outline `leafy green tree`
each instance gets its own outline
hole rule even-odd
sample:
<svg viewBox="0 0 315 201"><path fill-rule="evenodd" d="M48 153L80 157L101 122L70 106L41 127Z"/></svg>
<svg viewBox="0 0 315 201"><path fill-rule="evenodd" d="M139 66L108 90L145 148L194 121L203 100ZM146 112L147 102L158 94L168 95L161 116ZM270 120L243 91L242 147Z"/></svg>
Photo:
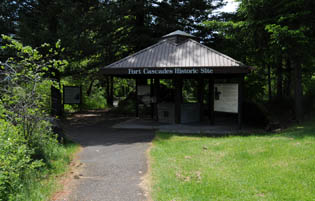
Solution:
<svg viewBox="0 0 315 201"><path fill-rule="evenodd" d="M44 92L40 89L46 85L50 86L54 82L45 82L50 77L46 75L52 73L48 70L53 69L61 70L67 65L67 61L55 59L55 56L59 54L58 50L61 44L57 43L55 48L49 48L52 56L44 55L40 54L38 50L34 49L29 46L24 46L19 42L7 36L3 36L3 38L7 44L3 46L4 50L8 49L15 52L16 56L15 58L11 57L4 62L0 62L1 73L0 74L0 90L1 92L0 103L6 111L5 118L15 125L20 125L25 139L29 144L29 146L33 147L38 136L34 136L43 126L49 127L50 125L47 121L49 120L48 116L49 112L49 105L45 105L45 101L49 96L48 91ZM44 44L40 48L47 48L48 44Z"/></svg>

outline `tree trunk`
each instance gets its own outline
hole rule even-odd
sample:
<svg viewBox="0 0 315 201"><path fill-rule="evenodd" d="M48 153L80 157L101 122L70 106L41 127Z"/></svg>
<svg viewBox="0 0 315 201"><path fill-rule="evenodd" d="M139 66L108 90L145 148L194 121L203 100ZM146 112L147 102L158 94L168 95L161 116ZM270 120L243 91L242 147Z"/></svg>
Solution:
<svg viewBox="0 0 315 201"><path fill-rule="evenodd" d="M95 80L92 80L87 91L87 96L90 96L91 94L93 85Z"/></svg>
<svg viewBox="0 0 315 201"><path fill-rule="evenodd" d="M136 0L135 3L135 9L134 7L136 21L135 22L135 32L137 39L137 50L139 47L139 50L145 48L146 46L145 47L146 42L143 41L146 40L144 36L145 36L145 1L143 0Z"/></svg>
<svg viewBox="0 0 315 201"><path fill-rule="evenodd" d="M282 67L283 63L282 61L282 57L280 57L280 61L278 62L277 71L277 96L278 98L282 98L283 96L283 71Z"/></svg>
<svg viewBox="0 0 315 201"><path fill-rule="evenodd" d="M269 63L268 68L268 98L270 102L272 98L272 93L271 78L271 67Z"/></svg>
<svg viewBox="0 0 315 201"><path fill-rule="evenodd" d="M293 65L294 69L294 73L295 75L294 80L295 88L294 92L295 102L295 113L297 122L299 122L303 119L303 115L302 98L302 77L301 64L298 62L294 61Z"/></svg>
<svg viewBox="0 0 315 201"><path fill-rule="evenodd" d="M136 24L138 27L136 28L143 28L144 26L145 17L145 13L144 8L145 10L145 4L144 0L136 0Z"/></svg>
<svg viewBox="0 0 315 201"><path fill-rule="evenodd" d="M291 63L289 59L287 59L286 64L286 80L285 91L285 95L286 97L290 97L291 98L292 96L292 92L291 94L292 88L292 74Z"/></svg>

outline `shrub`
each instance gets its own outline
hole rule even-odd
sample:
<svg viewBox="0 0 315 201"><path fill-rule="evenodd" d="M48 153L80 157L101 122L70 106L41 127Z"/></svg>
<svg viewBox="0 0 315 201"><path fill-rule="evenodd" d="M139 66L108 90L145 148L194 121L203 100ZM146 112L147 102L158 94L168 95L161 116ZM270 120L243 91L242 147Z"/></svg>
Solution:
<svg viewBox="0 0 315 201"><path fill-rule="evenodd" d="M34 154L34 150L30 149L27 145L25 140L19 132L17 128L4 120L0 119L0 200L6 201L9 200L13 200L16 193L22 190L24 181L28 179L33 174L35 174L35 170L44 165L40 160L32 160L32 155Z"/></svg>
<svg viewBox="0 0 315 201"><path fill-rule="evenodd" d="M86 93L83 93L83 108L86 109L102 109L106 108L107 104L107 103L106 99L104 95L105 93L102 87L99 87L95 86L90 96L86 95Z"/></svg>
<svg viewBox="0 0 315 201"><path fill-rule="evenodd" d="M52 133L48 115L49 107L49 91L50 85L54 83L48 77L53 75L52 71L61 70L68 62L54 59L58 54L57 50L50 49L54 55L48 56L41 55L39 51L28 46L24 46L20 43L8 37L3 36L4 41L7 41L7 45L3 47L16 53L16 57L10 57L4 62L0 62L0 91L1 95L0 100L0 200L19 200L23 199L24 192L31 192L30 185L37 182L43 172L49 169L53 162L60 154L61 147L57 142L56 137ZM55 48L60 49L59 44L57 43ZM47 44L40 47L43 48L48 46Z"/></svg>
<svg viewBox="0 0 315 201"><path fill-rule="evenodd" d="M34 150L34 154L32 156L33 159L42 160L44 160L45 163L49 163L49 160L51 160L55 159L55 153L56 149L58 146L57 136L56 135L52 133L51 127L51 123L47 121L43 120L41 120L34 129L32 134L28 140L27 142L29 147Z"/></svg>

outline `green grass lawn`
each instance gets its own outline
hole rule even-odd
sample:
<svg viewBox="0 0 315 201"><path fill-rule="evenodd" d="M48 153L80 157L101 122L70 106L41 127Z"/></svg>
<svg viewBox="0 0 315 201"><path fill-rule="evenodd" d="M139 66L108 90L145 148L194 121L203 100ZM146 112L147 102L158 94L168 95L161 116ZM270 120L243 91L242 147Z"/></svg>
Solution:
<svg viewBox="0 0 315 201"><path fill-rule="evenodd" d="M234 136L218 138L209 137L180 135L165 133L158 133L154 141L150 154L152 186L152 196L154 201L196 201L219 200L278 200L315 200L315 123L308 123L303 126L295 127L279 134L243 136Z"/></svg>

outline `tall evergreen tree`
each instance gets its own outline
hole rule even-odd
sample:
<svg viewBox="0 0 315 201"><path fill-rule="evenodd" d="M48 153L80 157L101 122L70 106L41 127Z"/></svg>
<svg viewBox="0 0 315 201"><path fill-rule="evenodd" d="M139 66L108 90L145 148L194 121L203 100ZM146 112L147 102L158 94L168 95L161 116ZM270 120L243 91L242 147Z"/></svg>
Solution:
<svg viewBox="0 0 315 201"><path fill-rule="evenodd" d="M276 76L276 84L277 96L281 98L285 93L293 97L295 101L295 112L297 120L302 119L302 112L303 77L310 77L314 71L314 44L315 35L314 31L315 19L313 14L315 11L314 1L310 0L301 0L297 1L287 0L260 0L256 1L244 0L240 0L240 6L236 14L228 19L232 21L225 21L220 23L212 22L208 22L208 27L217 27L223 39L232 42L231 44L238 46L241 51L238 53L231 48L232 55L236 53L237 57L248 64L256 66L261 75L267 74L269 97L272 95L272 76ZM227 49L223 45L222 49Z"/></svg>

